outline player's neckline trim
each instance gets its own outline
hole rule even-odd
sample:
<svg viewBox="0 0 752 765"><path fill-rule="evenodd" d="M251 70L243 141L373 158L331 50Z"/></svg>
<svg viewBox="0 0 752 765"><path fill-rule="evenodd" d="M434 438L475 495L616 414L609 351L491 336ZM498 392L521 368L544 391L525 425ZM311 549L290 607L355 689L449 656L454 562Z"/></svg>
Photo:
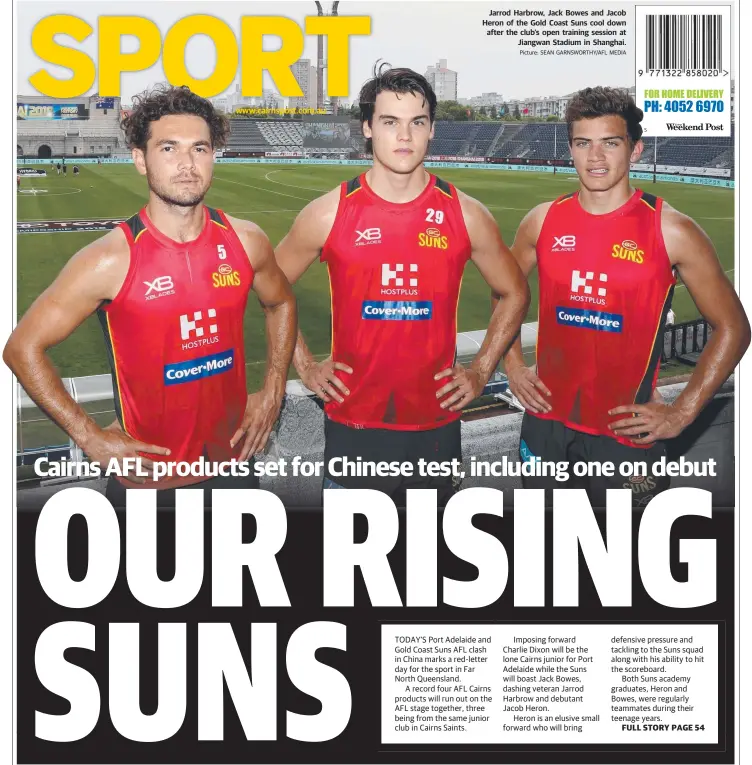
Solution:
<svg viewBox="0 0 752 765"><path fill-rule="evenodd" d="M375 193L368 183L366 177L366 172L360 175L360 184L363 190L371 200L388 210L396 212L409 211L423 204L434 188L436 184L436 176L429 172L429 181L418 196L408 202L403 203L391 202L381 197Z"/></svg>
<svg viewBox="0 0 752 765"><path fill-rule="evenodd" d="M207 206L203 204L204 217L202 229L197 238L193 240L183 242L170 238L159 230L151 220L148 215L144 206L139 213L139 216L149 232L159 243L166 247L173 249L184 249L202 244L204 239L210 234L211 225L209 211Z"/></svg>
<svg viewBox="0 0 752 765"><path fill-rule="evenodd" d="M594 219L601 220L606 220L623 215L639 202L644 192L640 189L634 189L632 195L619 207L607 213L600 214L590 212L583 207L580 201L580 191L575 191L573 197L579 210L584 214Z"/></svg>

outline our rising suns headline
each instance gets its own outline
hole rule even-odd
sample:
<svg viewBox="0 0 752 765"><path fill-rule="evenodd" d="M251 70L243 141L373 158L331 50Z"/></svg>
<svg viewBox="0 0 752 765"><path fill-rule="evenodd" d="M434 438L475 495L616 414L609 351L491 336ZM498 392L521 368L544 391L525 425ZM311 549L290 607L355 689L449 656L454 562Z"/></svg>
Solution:
<svg viewBox="0 0 752 765"><path fill-rule="evenodd" d="M301 741L325 741L339 736L350 720L353 696L345 674L316 658L318 648L348 651L347 625L336 621L313 621L298 626L289 638L284 657L277 658L277 624L264 621L250 623L250 675L231 624L203 620L192 628L197 631L197 655L188 657L188 624L177 615L196 598L206 575L211 579L211 607L244 609L243 577L249 573L260 607L292 607L277 557L287 537L287 511L278 496L263 490L214 491L209 540L204 538L203 491L179 490L175 518L175 576L165 581L158 573L156 498L153 490L128 491L124 533L106 497L88 488L69 488L47 500L35 530L35 572L47 599L71 612L71 620L50 624L37 637L33 660L39 684L67 700L71 708L64 714L35 711L35 737L48 741L71 742L86 737L99 724L102 701L97 677L65 656L69 648L101 652L104 631L109 655L109 718L120 735L134 741L162 741L179 733L188 704L187 668L197 672L198 740L223 740L225 683L248 740L276 740L277 661L284 661L291 683L321 703L321 712L312 715L286 714L285 736ZM543 491L516 490L512 544L517 552L510 561L502 541L474 525L473 518L484 513L504 518L504 494L492 488L467 488L453 497L439 516L435 491L411 491L403 517L386 494L370 490L324 491L323 522L323 608L355 607L355 579L361 575L372 607L434 608L440 602L459 609L480 609L498 602L513 572L514 607L546 606L545 569L553 567L553 607L578 607L581 554L603 607L632 606L633 559L646 594L655 602L676 610L702 607L716 601L716 538L680 538L677 553L687 572L680 582L672 575L671 543L678 533L674 523L690 515L713 519L711 492L683 487L665 491L651 500L635 525L630 490L609 490L604 534L584 491L558 490L554 493L552 547L547 546ZM166 620L158 624L159 704L155 714L143 714L139 702L139 622L98 624L85 612L122 594L123 577L134 600L150 608L167 610ZM83 579L74 579L69 571L68 550L69 523L74 516L83 515L87 529L87 570ZM444 576L439 594L439 535L454 556L471 564L479 573L469 581ZM402 523L405 537L404 601L388 558L397 543ZM253 515L257 529L253 542L242 542L243 516ZM355 518L364 514L368 528L366 540L355 542ZM125 534L125 559L121 561L121 533Z"/></svg>

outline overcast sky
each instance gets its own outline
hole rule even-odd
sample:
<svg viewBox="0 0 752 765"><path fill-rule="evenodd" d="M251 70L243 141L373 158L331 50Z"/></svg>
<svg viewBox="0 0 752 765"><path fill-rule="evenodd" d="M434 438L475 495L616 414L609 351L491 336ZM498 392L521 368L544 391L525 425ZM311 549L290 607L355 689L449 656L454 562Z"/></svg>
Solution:
<svg viewBox="0 0 752 765"><path fill-rule="evenodd" d="M441 58L447 59L449 68L458 72L458 97L466 98L494 90L508 99L550 95L563 95L589 85L634 85L633 40L630 22L626 56L550 56L522 57L515 38L488 36L481 23L491 9L512 8L546 9L553 8L581 9L607 7L612 10L627 9L629 22L633 21L634 4L608 3L533 2L497 3L466 0L459 2L340 2L339 15L369 15L372 20L371 36L351 38L350 93L346 100L352 101L378 58L397 66L407 66L422 73ZM36 22L49 15L64 13L81 17L96 30L83 44L61 36L60 42L74 45L96 59L98 15L136 15L154 21L164 34L180 17L206 12L227 22L238 34L241 16L284 15L303 25L304 16L316 14L314 2L268 2L252 0L197 2L166 0L146 3L91 0L68 2L21 0L17 3L17 84L19 96L36 94L27 78L42 67L61 78L70 76L67 70L44 63L31 50L31 32ZM214 69L215 57L214 45L206 36L192 38L186 50L187 67L192 76L203 79ZM129 103L131 96L166 78L159 63L147 71L123 75L121 82L123 102ZM304 56L316 62L316 39L307 36ZM135 51L135 38L124 38L122 52ZM278 46L271 37L269 50Z"/></svg>

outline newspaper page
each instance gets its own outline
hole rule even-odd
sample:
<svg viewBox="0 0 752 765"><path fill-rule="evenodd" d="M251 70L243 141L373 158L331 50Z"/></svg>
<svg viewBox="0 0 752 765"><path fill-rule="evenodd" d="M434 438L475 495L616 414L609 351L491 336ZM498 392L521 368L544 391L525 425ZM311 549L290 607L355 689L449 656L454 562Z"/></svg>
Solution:
<svg viewBox="0 0 752 765"><path fill-rule="evenodd" d="M7 613L13 615L6 753L16 763L743 763L739 602L741 441L739 365L751 340L740 281L739 142L740 2L557 2L311 2L17 1L7 47L13 104L12 258L5 277L4 389L8 442Z"/></svg>

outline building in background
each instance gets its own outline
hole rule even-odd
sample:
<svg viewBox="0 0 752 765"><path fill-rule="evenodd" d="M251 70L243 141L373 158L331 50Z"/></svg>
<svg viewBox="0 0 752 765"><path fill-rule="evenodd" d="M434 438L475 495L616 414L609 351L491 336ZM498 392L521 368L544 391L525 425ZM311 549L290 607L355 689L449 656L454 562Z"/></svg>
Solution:
<svg viewBox="0 0 752 765"><path fill-rule="evenodd" d="M457 89L458 75L456 71L450 70L447 66L447 59L440 59L435 66L429 66L424 75L434 90L438 101L457 101Z"/></svg>
<svg viewBox="0 0 752 765"><path fill-rule="evenodd" d="M303 97L291 97L289 100L289 108L310 109L316 108L317 76L317 71L316 67L312 65L310 59L299 59L291 68L294 76L303 93Z"/></svg>
<svg viewBox="0 0 752 765"><path fill-rule="evenodd" d="M494 92L489 92L487 93L483 93L479 96L473 96L469 98L461 98L457 99L460 104L465 106L469 106L476 109L483 107L487 109L494 107L498 109L504 104L504 100L501 94Z"/></svg>

